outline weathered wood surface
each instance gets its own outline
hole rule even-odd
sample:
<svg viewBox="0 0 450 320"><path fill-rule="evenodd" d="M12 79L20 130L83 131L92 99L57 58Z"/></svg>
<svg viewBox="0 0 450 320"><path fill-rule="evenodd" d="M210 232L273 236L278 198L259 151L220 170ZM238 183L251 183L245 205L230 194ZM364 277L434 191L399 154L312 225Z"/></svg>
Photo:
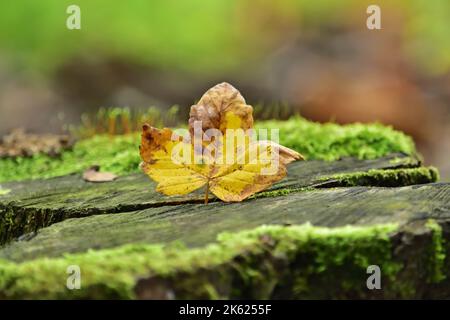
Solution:
<svg viewBox="0 0 450 320"><path fill-rule="evenodd" d="M203 246L214 241L217 235L223 232L235 232L264 225L295 225L309 222L315 226L335 227L349 225L357 226L362 225L366 226L390 223L404 225L417 221L425 221L429 219L450 220L450 184L436 183L398 188L378 188L362 187L326 189L299 192L277 197L260 198L238 203L187 204L175 206L164 206L111 215L98 215L82 218L67 220L42 229L37 233L11 243L0 250L0 258L17 261L41 257L52 257L71 252L83 252L91 248L98 249L108 248L131 243L169 243L173 241L180 241L189 246Z"/></svg>
<svg viewBox="0 0 450 320"><path fill-rule="evenodd" d="M203 199L203 193L199 192L183 196L175 196L169 197L155 192L155 183L143 174L134 174L120 177L115 181L103 184L86 182L81 178L81 174L72 175L43 180L3 183L2 188L12 190L7 194L0 197L0 203L4 205L11 203L20 207L42 208L56 210L87 212L94 210L111 212L153 206L163 205L170 203L188 202ZM371 160L360 160L352 158L348 158L333 162L319 161L300 161L290 164L288 168L289 173L287 177L273 186L268 190L313 186L317 184L326 184L329 179L325 179L331 175L354 172L363 172L372 169L385 169L408 168L420 166L420 161L414 158L400 154L392 154L382 158Z"/></svg>
<svg viewBox="0 0 450 320"><path fill-rule="evenodd" d="M10 189L9 193L0 197L0 244L24 234L66 219L98 214L128 212L161 206L191 203L199 203L203 201L203 190L184 196L167 197L154 191L156 184L143 174L135 174L121 177L113 182L99 184L84 182L79 174L44 180L5 183L1 185L5 189ZM297 162L290 165L288 177L273 186L268 190L291 189L306 187L334 186L336 182L332 175L359 172L366 172L372 169L382 169L411 168L420 166L419 160L400 154L393 154L383 158L372 160L359 160L351 158L333 162L313 161ZM414 183L423 183L430 182L425 180Z"/></svg>
<svg viewBox="0 0 450 320"><path fill-rule="evenodd" d="M183 197L167 197L154 192L154 183L142 174L121 177L115 181L101 184L83 182L79 174L45 180L6 183L1 186L11 192L0 196L0 283L0 298L218 298L391 298L450 298L450 292L450 183L429 183L437 179L434 170L413 171L421 165L417 159L397 154L369 161L349 159L333 162L310 161L294 163L289 168L288 177L268 190L240 203L225 203L216 201L204 206L202 191ZM84 281L81 290L68 290L65 286L67 276L66 267L74 263L81 266ZM367 290L367 265L380 264L383 274L383 290ZM217 235L227 232L236 237L217 240ZM112 249L91 252L90 249ZM179 241L183 246L171 246ZM247 238L245 230L252 230Z"/></svg>

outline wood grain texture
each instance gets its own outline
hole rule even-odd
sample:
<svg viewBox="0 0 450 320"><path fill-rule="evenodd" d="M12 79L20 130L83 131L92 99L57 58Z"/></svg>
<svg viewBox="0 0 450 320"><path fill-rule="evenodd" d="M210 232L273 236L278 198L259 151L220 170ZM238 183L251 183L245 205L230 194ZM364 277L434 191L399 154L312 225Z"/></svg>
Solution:
<svg viewBox="0 0 450 320"><path fill-rule="evenodd" d="M435 183L426 185L397 188L382 188L360 187L316 190L293 193L283 196L253 199L242 203L229 203L216 202L209 205L195 204L187 204L175 206L164 206L111 215L96 215L84 218L70 219L40 230L34 234L11 243L0 250L0 258L18 261L40 257L53 257L72 252L83 252L92 248L97 249L110 248L124 244L137 243L167 244L177 240L190 247L200 247L214 241L219 233L226 232L235 232L255 228L262 225L299 225L308 222L315 226L336 227L348 225L357 226L371 226L391 223L405 225L415 221L440 220L450 220L450 184Z"/></svg>
<svg viewBox="0 0 450 320"><path fill-rule="evenodd" d="M435 170L421 167L418 159L396 154L375 160L345 159L333 162L309 161L290 164L288 177L268 190L240 203L225 203L215 200L204 206L202 191L185 197L167 197L154 192L154 183L142 174L119 177L116 181L98 184L85 182L78 174L45 180L1 184L11 192L0 196L0 265L0 298L68 298L209 299L221 297L237 299L370 298L450 298L450 245L450 183L432 183L437 177ZM67 264L80 264L83 274L82 290L68 290L63 286L67 277ZM382 290L368 290L366 286L368 264L379 264L383 273Z"/></svg>
<svg viewBox="0 0 450 320"><path fill-rule="evenodd" d="M184 196L165 196L155 191L155 183L143 174L136 174L120 177L112 182L96 184L84 181L81 176L76 174L44 180L14 182L2 184L3 188L12 190L7 194L0 196L0 244L27 233L33 232L41 228L66 219L101 214L127 212L162 206L192 203L202 203L204 198L203 190ZM288 176L267 190L291 189L318 186L335 186L336 182L332 175L359 172L366 172L372 169L382 169L411 168L420 166L419 160L400 154L393 154L383 158L372 160L360 160L349 158L334 162L314 161L307 161L292 163L288 168ZM414 183L422 183L431 182L426 180Z"/></svg>

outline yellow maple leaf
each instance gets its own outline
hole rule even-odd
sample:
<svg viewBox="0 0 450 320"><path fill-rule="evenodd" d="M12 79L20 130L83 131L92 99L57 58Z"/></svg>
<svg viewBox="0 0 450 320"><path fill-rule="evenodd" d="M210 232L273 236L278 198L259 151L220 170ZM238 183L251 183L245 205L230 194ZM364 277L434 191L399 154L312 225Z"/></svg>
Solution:
<svg viewBox="0 0 450 320"><path fill-rule="evenodd" d="M140 149L140 154L143 161L141 167L145 173L158 183L156 190L167 195L181 195L189 193L206 185L205 192L205 203L207 203L209 191L224 201L241 201L255 193L265 189L285 177L287 173L286 166L290 162L303 159L300 154L290 149L268 140L256 141L251 130L253 126L252 107L246 104L239 91L229 84L223 83L212 88L206 92L197 104L191 107L189 123L189 134L184 136L177 135L171 129L165 128L161 130L145 124L142 133ZM200 144L195 143L197 134L201 137ZM233 143L240 140L241 144Z"/></svg>

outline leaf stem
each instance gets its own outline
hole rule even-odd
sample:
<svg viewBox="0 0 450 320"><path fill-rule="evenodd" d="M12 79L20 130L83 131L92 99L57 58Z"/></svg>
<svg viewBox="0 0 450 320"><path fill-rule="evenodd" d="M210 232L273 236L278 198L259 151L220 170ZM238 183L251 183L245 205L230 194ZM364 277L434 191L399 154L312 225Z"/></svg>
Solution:
<svg viewBox="0 0 450 320"><path fill-rule="evenodd" d="M208 204L209 188L209 179L208 182L206 184L204 204Z"/></svg>

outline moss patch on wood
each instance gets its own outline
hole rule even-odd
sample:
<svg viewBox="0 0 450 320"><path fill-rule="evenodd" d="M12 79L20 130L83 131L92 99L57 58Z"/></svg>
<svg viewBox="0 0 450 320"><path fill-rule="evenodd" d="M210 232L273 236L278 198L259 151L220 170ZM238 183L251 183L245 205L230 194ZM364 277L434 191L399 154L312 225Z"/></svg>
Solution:
<svg viewBox="0 0 450 320"><path fill-rule="evenodd" d="M426 224L426 226L430 231L431 229L433 234L432 238L432 242L430 245L430 252L435 253L432 255L430 255L428 264L429 272L429 276L428 280L431 282L437 283L442 281L446 279L445 264L446 257L445 240L443 234L442 227L434 220L430 219Z"/></svg>
<svg viewBox="0 0 450 320"><path fill-rule="evenodd" d="M395 130L391 127L378 124L362 124L358 123L345 125L330 123L321 124L316 122L309 121L299 116L296 116L287 121L265 121L254 124L256 128L275 129L280 128L280 142L284 145L297 151L303 154L309 159L317 159L331 161L339 159L343 157L355 157L361 159L372 159L380 157L393 152L401 152L411 155L416 153L415 147L412 138L401 132Z"/></svg>
<svg viewBox="0 0 450 320"><path fill-rule="evenodd" d="M167 246L136 244L98 251L93 250L80 254L68 254L61 258L50 259L46 258L20 263L0 261L0 298L62 299L83 298L109 298L130 299L134 298L187 299L245 298L249 299L294 298L419 298L426 292L415 284L429 278L441 279L439 275L445 273L440 262L443 257L435 255L443 244L432 235L437 232L436 228L426 228L427 240L415 247L416 253L414 262L396 253L393 239L403 232L398 226L390 224L367 227L320 228L308 224L299 226L262 226L253 230L219 235L217 242L198 249L189 249L177 244ZM368 290L366 286L367 266L377 264L382 270L383 290ZM67 268L72 264L81 268L81 290L68 290L66 286ZM422 259L426 259L434 268L423 268ZM404 276L409 280L398 283Z"/></svg>
<svg viewBox="0 0 450 320"><path fill-rule="evenodd" d="M381 170L379 169L372 169L368 171L333 175L322 178L325 183L321 186L334 187L368 186L396 187L408 185L431 183L439 180L439 171L434 167L420 167L416 168L394 169Z"/></svg>
<svg viewBox="0 0 450 320"><path fill-rule="evenodd" d="M138 166L140 161L138 148L139 144L139 137L136 133L131 135L113 136L112 137L101 135L80 141L75 144L72 150L62 152L58 158L51 157L43 154L38 154L31 157L24 157L0 159L0 182L7 181L17 181L29 179L47 178L60 176L77 172L80 173L93 165L99 165L102 171L106 171L113 172L117 174L124 174L138 171Z"/></svg>

